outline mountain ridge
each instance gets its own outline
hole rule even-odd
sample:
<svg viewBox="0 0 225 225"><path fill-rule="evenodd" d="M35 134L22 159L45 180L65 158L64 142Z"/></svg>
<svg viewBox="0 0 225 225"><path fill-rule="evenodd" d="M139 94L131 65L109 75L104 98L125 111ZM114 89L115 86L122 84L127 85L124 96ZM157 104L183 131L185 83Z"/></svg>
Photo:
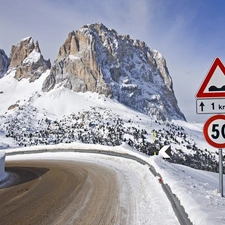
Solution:
<svg viewBox="0 0 225 225"><path fill-rule="evenodd" d="M78 31L78 37L75 31L70 33L61 47L56 61L48 68L33 80L29 74L25 74L18 79L15 74L18 68L23 69L30 66L35 71L39 71L39 63L46 63L45 57L41 56L40 46L29 37L22 40L20 48L13 48L18 50L17 64L4 57L4 67L11 65L0 80L0 149L28 146L47 145L63 143L80 142L88 144L98 144L112 146L116 146L126 143L136 150L149 155L157 154L162 146L170 144L173 154L172 161L201 169L216 171L217 167L216 154L207 144L201 145L205 142L202 132L202 125L193 125L184 121L184 117L176 115L177 102L173 90L172 79L168 72L165 59L158 51L150 49L144 42L131 40L129 36L118 35L114 30L107 28L100 24L86 25ZM74 86L72 82L78 78L82 79L82 73L87 75L83 82L85 91L76 92L68 85ZM137 109L143 108L143 99L149 102L151 109L149 114ZM93 81L97 81L96 85L85 86L89 75L93 77ZM101 93L103 85L107 88L109 95ZM123 104L122 97L126 97L131 105ZM77 69L80 64L81 73L73 73L73 69ZM141 103L133 108L131 99L134 104ZM47 84L52 78L55 82ZM48 88L43 91L44 83ZM174 108L171 99L176 104ZM32 58L32 54L39 56ZM88 26L92 26L93 32ZM102 76L100 84L99 76Z"/></svg>
<svg viewBox="0 0 225 225"><path fill-rule="evenodd" d="M94 23L96 24L85 25L78 30L70 32L63 45L60 47L58 56L52 65L42 57L38 42L34 43L33 39L30 37L22 39L19 45L13 46L9 59L10 63L6 75L15 70L15 78L18 80L28 78L30 82L33 82L41 76L45 71L50 70L49 74L44 81L42 87L42 91L47 92L62 86L76 92L84 92L89 91L98 93L114 99L123 104L140 112L160 120L166 120L177 119L186 120L183 114L179 109L173 89L172 79L167 68L166 61L158 51L151 49L142 41L130 39L129 35L120 35L113 29L109 29L101 23Z"/></svg>
<svg viewBox="0 0 225 225"><path fill-rule="evenodd" d="M51 65L50 60L45 60L42 55L41 52L38 41L34 42L33 38L32 37L28 37L23 39L18 43L17 44L12 46L10 56L10 61L8 69L9 71L10 72L15 70L15 79L19 80L25 78L27 78L32 82L39 78L47 69L50 69Z"/></svg>

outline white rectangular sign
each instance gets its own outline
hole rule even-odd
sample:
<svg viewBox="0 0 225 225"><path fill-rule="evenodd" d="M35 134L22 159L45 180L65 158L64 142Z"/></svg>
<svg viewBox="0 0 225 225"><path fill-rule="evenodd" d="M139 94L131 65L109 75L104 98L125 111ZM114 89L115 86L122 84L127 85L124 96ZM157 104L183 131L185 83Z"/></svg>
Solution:
<svg viewBox="0 0 225 225"><path fill-rule="evenodd" d="M196 102L196 110L198 114L216 114L225 113L225 98L223 99L198 99Z"/></svg>

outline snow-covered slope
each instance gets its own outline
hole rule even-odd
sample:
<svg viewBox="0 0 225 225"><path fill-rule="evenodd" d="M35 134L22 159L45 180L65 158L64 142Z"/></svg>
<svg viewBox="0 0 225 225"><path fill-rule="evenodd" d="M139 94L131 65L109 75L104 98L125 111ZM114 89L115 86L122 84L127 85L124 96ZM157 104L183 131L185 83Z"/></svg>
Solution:
<svg viewBox="0 0 225 225"><path fill-rule="evenodd" d="M163 145L171 145L173 153L172 161L188 165L197 168L214 171L217 171L217 158L216 151L206 144L202 134L202 125L189 123L181 120L165 121L156 120L151 117L138 112L120 103L114 99L110 99L100 94L88 92L82 93L78 93L61 86L48 92L41 91L43 80L49 75L49 69L40 78L31 83L26 78L19 81L14 78L13 72L0 79L0 91L2 91L0 102L0 148L46 144L68 143L76 141L80 141L86 143L93 143L112 146L119 145L125 142L137 150L143 152L148 155L156 154ZM155 131L158 137L154 138Z"/></svg>
<svg viewBox="0 0 225 225"><path fill-rule="evenodd" d="M0 114L3 114L9 110L7 109L11 106L21 106L27 103L29 100L35 93L40 91L43 81L48 74L49 70L42 74L41 78L40 78L34 82L30 83L28 79L23 79L19 81L13 77L15 77L15 70L12 71L12 72L0 79Z"/></svg>

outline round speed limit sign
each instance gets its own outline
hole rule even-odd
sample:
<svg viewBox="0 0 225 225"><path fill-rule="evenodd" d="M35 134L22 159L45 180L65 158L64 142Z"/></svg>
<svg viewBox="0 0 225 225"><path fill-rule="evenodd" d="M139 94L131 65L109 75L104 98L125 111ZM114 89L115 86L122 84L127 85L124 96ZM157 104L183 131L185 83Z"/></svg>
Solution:
<svg viewBox="0 0 225 225"><path fill-rule="evenodd" d="M212 116L212 117L208 119L204 125L203 130L204 135L207 142L212 146L218 148L225 148L225 115L220 114L218 115Z"/></svg>

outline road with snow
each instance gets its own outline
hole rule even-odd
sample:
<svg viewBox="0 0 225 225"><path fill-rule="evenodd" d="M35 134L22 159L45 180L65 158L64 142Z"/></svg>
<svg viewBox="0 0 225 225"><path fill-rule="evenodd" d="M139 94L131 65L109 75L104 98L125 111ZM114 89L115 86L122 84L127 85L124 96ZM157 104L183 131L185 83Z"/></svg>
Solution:
<svg viewBox="0 0 225 225"><path fill-rule="evenodd" d="M93 224L131 224L132 219L128 214L126 218L120 213L119 202L118 184L115 172L99 165L89 163L64 161L46 161L42 162L38 161L18 161L20 162L7 163L7 171L16 175L15 180L12 187L7 188L1 191L0 216L1 224L7 225L8 224L28 224L32 225L43 224Z"/></svg>
<svg viewBox="0 0 225 225"><path fill-rule="evenodd" d="M98 225L102 224L144 225L163 224L174 225L179 224L168 200L163 192L157 179L156 180L147 167L129 159L123 159L116 157L93 154L65 153L43 153L12 156L8 156L6 161L7 169L17 179L12 183L12 179L7 183L8 187L0 188L0 195L1 199L0 206L0 224L24 224L61 224Z"/></svg>

